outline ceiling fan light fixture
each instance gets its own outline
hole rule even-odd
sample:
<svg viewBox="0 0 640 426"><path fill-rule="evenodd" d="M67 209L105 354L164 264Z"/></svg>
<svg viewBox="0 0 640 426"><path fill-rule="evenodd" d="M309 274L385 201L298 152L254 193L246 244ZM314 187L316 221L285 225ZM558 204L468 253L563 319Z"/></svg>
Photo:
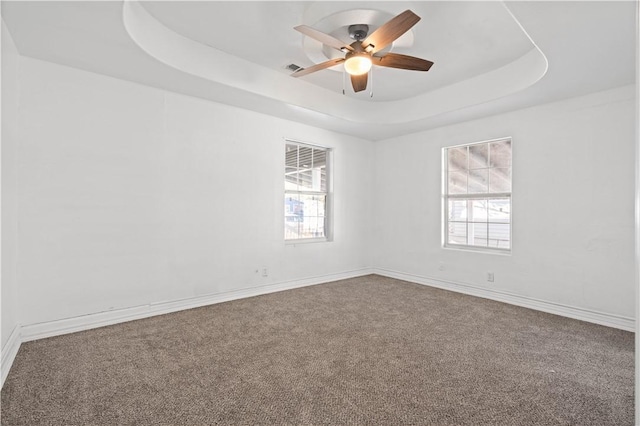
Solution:
<svg viewBox="0 0 640 426"><path fill-rule="evenodd" d="M369 34L369 26L365 24L355 24L348 27L350 37L356 41L347 44L331 35L305 25L299 25L293 28L306 36L310 37L323 45L345 53L345 57L336 57L303 69L298 69L291 76L299 77L344 63L344 71L350 75L351 84L355 93L365 90L370 79L369 72L372 68L374 56L376 60L376 65L382 67L421 71L428 71L434 63L430 61L407 55L385 52L385 48L390 45L403 34L410 30L421 18L410 10L405 10ZM327 57L336 55L327 55Z"/></svg>
<svg viewBox="0 0 640 426"><path fill-rule="evenodd" d="M367 73L371 69L372 65L372 61L369 55L352 55L346 59L344 63L344 67L347 73L351 75L361 75Z"/></svg>

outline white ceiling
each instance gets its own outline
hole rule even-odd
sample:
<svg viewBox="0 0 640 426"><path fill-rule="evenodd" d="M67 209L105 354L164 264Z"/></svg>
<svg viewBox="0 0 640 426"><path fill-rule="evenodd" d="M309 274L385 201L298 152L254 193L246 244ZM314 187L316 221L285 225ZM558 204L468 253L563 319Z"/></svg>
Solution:
<svg viewBox="0 0 640 426"><path fill-rule="evenodd" d="M633 83L635 62L635 1L583 2L359 2L181 2L168 1L152 2L2 2L2 15L21 54L172 91L221 102L373 140L382 139L473 118ZM356 18L375 27L408 8L423 18L409 33L393 44L392 51L432 60L436 64L427 73L375 67L373 79L373 98L368 90L355 96L348 86L344 96L342 71L324 70L298 79L290 77L285 65L292 63L305 67L326 58L322 46L292 29L303 23L345 38L347 25Z"/></svg>

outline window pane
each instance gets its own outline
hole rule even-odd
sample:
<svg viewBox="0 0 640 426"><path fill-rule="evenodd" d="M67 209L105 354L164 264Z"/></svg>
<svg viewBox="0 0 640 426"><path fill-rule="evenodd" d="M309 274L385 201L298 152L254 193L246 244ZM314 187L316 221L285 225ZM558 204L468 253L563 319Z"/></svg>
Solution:
<svg viewBox="0 0 640 426"><path fill-rule="evenodd" d="M487 223L468 223L468 245L474 246L487 247Z"/></svg>
<svg viewBox="0 0 640 426"><path fill-rule="evenodd" d="M303 213L302 204L299 199L299 195L285 195L284 205L285 217L285 225L284 230L286 239L297 238L300 232L300 225L303 219Z"/></svg>
<svg viewBox="0 0 640 426"><path fill-rule="evenodd" d="M326 166L321 168L321 175L320 177L321 181L320 186L320 190L323 192L327 192L327 170Z"/></svg>
<svg viewBox="0 0 640 426"><path fill-rule="evenodd" d="M312 175L311 170L313 149L310 147L298 146L298 153L299 156L298 161L298 166L299 170L298 174L299 186L300 190L308 190L312 189Z"/></svg>
<svg viewBox="0 0 640 426"><path fill-rule="evenodd" d="M326 172L327 156L327 150L314 149L313 154L313 168L316 172L316 179L314 183L314 190L323 191L327 190Z"/></svg>
<svg viewBox="0 0 640 426"><path fill-rule="evenodd" d="M311 238L324 237L325 198L327 198L323 195L312 195L300 194L300 200L302 203L303 216L301 234L300 238Z"/></svg>
<svg viewBox="0 0 640 426"><path fill-rule="evenodd" d="M469 206L469 219L468 217L469 222L487 222L487 200L468 200Z"/></svg>
<svg viewBox="0 0 640 426"><path fill-rule="evenodd" d="M496 193L511 192L511 168L496 168L494 169L490 169L490 185L489 192Z"/></svg>
<svg viewBox="0 0 640 426"><path fill-rule="evenodd" d="M450 244L458 244L467 245L467 226L466 222L448 222L448 235L447 242Z"/></svg>
<svg viewBox="0 0 640 426"><path fill-rule="evenodd" d="M468 193L486 193L488 190L488 169L482 169L478 170L470 170L469 173L468 189Z"/></svg>
<svg viewBox="0 0 640 426"><path fill-rule="evenodd" d="M495 248L510 249L510 224L501 224L489 223L489 246Z"/></svg>
<svg viewBox="0 0 640 426"><path fill-rule="evenodd" d="M453 221L466 221L467 217L467 200L449 200L449 206L448 204L449 214L449 219Z"/></svg>
<svg viewBox="0 0 640 426"><path fill-rule="evenodd" d="M303 191L306 190L313 190L313 176L312 169L308 168L301 168L298 173L299 185L299 190Z"/></svg>
<svg viewBox="0 0 640 426"><path fill-rule="evenodd" d="M325 207L326 195L314 195L301 194L297 195L285 195L285 239L312 238L325 237Z"/></svg>
<svg viewBox="0 0 640 426"><path fill-rule="evenodd" d="M510 223L510 199L492 199L488 201L488 220L491 222L506 223Z"/></svg>
<svg viewBox="0 0 640 426"><path fill-rule="evenodd" d="M449 172L448 177L448 194L467 194L467 172Z"/></svg>
<svg viewBox="0 0 640 426"><path fill-rule="evenodd" d="M298 167L303 169L312 167L312 160L313 148L302 146L298 147L299 156L298 163Z"/></svg>
<svg viewBox="0 0 640 426"><path fill-rule="evenodd" d="M451 148L447 150L448 164L448 171L467 170L468 166L467 147L460 147L456 148Z"/></svg>
<svg viewBox="0 0 640 426"><path fill-rule="evenodd" d="M285 148L285 190L297 190L298 180L297 168L298 152L298 145L287 144Z"/></svg>
<svg viewBox="0 0 640 426"><path fill-rule="evenodd" d="M285 165L288 169L290 167L297 168L298 164L298 146L293 144L287 144L285 150Z"/></svg>
<svg viewBox="0 0 640 426"><path fill-rule="evenodd" d="M511 140L504 140L506 141L494 142L490 143L490 166L497 168L505 168L511 166Z"/></svg>
<svg viewBox="0 0 640 426"><path fill-rule="evenodd" d="M285 190L298 190L298 177L297 168L293 167L285 167Z"/></svg>
<svg viewBox="0 0 640 426"><path fill-rule="evenodd" d="M313 152L313 160L312 165L314 168L318 168L325 167L326 165L326 156L327 152L324 150L318 149L314 149Z"/></svg>
<svg viewBox="0 0 640 426"><path fill-rule="evenodd" d="M299 180L300 190L319 191L326 190L326 172L325 168L326 162L326 151L304 147L300 147L300 159Z"/></svg>
<svg viewBox="0 0 640 426"><path fill-rule="evenodd" d="M310 216L317 217L315 216L325 217L325 195L318 195L300 194L299 197L300 201L302 202L304 215L305 217Z"/></svg>
<svg viewBox="0 0 640 426"><path fill-rule="evenodd" d="M488 146L485 142L484 144L473 145L469 146L469 169L473 169L488 168L488 153L489 151Z"/></svg>

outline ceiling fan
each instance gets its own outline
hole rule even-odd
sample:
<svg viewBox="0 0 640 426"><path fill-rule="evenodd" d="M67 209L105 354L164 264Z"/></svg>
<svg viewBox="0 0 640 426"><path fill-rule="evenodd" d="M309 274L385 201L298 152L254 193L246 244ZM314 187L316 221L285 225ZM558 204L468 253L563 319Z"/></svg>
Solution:
<svg viewBox="0 0 640 426"><path fill-rule="evenodd" d="M406 55L393 53L379 53L385 48L415 25L421 18L410 10L406 10L393 18L368 35L369 27L365 24L358 24L349 26L349 33L354 42L348 44L330 35L305 25L295 26L295 30L341 52L345 53L345 57L332 59L309 67L299 69L292 74L293 77L299 77L343 63L345 70L350 76L352 85L355 92L359 92L366 89L369 71L373 65L410 70L427 71L431 68L433 62L423 59Z"/></svg>

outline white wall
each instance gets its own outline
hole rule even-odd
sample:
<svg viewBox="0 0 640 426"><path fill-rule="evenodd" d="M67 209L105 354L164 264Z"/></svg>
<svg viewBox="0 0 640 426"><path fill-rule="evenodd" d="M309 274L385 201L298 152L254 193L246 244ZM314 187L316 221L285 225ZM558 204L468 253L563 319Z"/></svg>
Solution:
<svg viewBox="0 0 640 426"><path fill-rule="evenodd" d="M16 270L15 266L17 251L16 170L15 161L17 130L18 92L18 54L10 34L2 21L1 27L2 35L2 43L1 47L2 57L2 79L1 83L2 99L2 135L1 158L1 192L2 196L1 205L1 263L1 323L0 340L4 355L7 342L12 332L18 323L18 314L19 302L17 298Z"/></svg>
<svg viewBox="0 0 640 426"><path fill-rule="evenodd" d="M99 312L369 268L373 158L371 142L219 104L175 94L25 57L21 58L20 137L17 155L18 171L20 257L18 261L22 324L31 324ZM333 242L291 245L283 243L283 203L284 137L334 147L335 228ZM267 279L254 271L264 266L270 270Z"/></svg>
<svg viewBox="0 0 640 426"><path fill-rule="evenodd" d="M375 143L287 121L28 58L20 57L19 143L16 153L20 251L17 265L21 324L32 324L117 309L364 269L370 267L475 286L574 307L628 317L634 317L633 250L633 134L634 128L633 87L627 87ZM441 249L441 148L446 145L479 141L504 136L514 137L513 255L505 256ZM283 243L282 202L283 136L335 147L335 242L289 246ZM495 284L484 281L487 270L495 272ZM263 266L270 268L267 279L254 272Z"/></svg>
<svg viewBox="0 0 640 426"><path fill-rule="evenodd" d="M375 146L375 267L421 277L471 285L583 309L634 318L634 88L630 86L383 141ZM513 136L513 253L508 256L447 249L441 248L441 147L504 137ZM486 283L486 271L495 272L495 283ZM439 262L444 262L444 271L439 270Z"/></svg>

